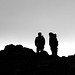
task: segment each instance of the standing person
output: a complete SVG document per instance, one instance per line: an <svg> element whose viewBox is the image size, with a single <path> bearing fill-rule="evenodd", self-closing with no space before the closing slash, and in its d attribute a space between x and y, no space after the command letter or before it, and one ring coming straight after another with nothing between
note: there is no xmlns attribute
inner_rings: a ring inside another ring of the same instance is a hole
<svg viewBox="0 0 75 75"><path fill-rule="evenodd" d="M51 31L49 34L49 44L51 48L52 54L53 55L57 55L57 53L58 47L57 49L58 43L56 34L53 34Z"/></svg>
<svg viewBox="0 0 75 75"><path fill-rule="evenodd" d="M37 48L37 52L38 54L40 50L42 52L44 48L45 43L45 39L42 34L43 33L39 32L37 37L35 39L35 45Z"/></svg>

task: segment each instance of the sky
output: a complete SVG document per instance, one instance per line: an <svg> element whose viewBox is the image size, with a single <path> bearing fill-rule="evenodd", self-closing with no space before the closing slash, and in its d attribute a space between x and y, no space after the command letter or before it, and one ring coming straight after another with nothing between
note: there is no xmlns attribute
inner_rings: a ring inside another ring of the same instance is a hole
<svg viewBox="0 0 75 75"><path fill-rule="evenodd" d="M57 34L57 37L59 42L58 51L58 55L61 56L66 56L75 54L75 1L73 0L0 0L0 50L4 49L5 45L10 44L11 44L11 43L16 45L17 44L21 44L25 47L28 47L34 49L35 52L36 50L36 48L34 43L35 37L36 37L38 32L41 31L43 35L44 36L46 41L45 49L50 55L51 53L49 45L49 41L48 43L49 39L49 32L52 32Z"/></svg>

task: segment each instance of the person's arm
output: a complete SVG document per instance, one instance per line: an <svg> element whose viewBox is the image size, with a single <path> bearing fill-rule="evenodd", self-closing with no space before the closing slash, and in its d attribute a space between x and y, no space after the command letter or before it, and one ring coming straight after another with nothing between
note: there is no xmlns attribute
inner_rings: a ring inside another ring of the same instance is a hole
<svg viewBox="0 0 75 75"><path fill-rule="evenodd" d="M36 36L35 43L36 47L38 44L38 38Z"/></svg>

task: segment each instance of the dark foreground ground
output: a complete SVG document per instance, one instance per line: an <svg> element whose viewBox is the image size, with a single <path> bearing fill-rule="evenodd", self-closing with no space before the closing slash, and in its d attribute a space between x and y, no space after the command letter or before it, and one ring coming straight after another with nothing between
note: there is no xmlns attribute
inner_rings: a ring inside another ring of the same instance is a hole
<svg viewBox="0 0 75 75"><path fill-rule="evenodd" d="M66 57L61 58L57 56L52 56L40 54L39 55L35 54L35 55L27 57L23 57L25 58L18 56L16 56L10 57L12 56L9 57L2 57L2 59L0 61L0 75L75 75L75 57L74 56L72 57L64 58ZM11 57L11 59L9 58Z"/></svg>
<svg viewBox="0 0 75 75"><path fill-rule="evenodd" d="M47 52L44 51L38 54L36 53L31 49L23 47L20 45L15 46L11 44L12 45L7 45L4 50L1 50L0 53L0 75L75 75L75 56L70 56L66 58L67 57L65 57L59 58L61 57L57 56L48 55Z"/></svg>

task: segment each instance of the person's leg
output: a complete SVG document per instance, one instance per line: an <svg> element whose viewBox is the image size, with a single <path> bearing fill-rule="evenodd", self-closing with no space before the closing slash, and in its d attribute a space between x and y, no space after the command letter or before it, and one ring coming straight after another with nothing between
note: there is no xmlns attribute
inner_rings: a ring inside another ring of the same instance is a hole
<svg viewBox="0 0 75 75"><path fill-rule="evenodd" d="M58 56L57 55L57 47L54 47L54 55Z"/></svg>
<svg viewBox="0 0 75 75"><path fill-rule="evenodd" d="M39 53L39 48L37 46L37 53Z"/></svg>
<svg viewBox="0 0 75 75"><path fill-rule="evenodd" d="M56 46L55 52L56 50L55 54L57 57L58 48Z"/></svg>
<svg viewBox="0 0 75 75"><path fill-rule="evenodd" d="M55 54L54 49L52 49L52 54L54 57Z"/></svg>
<svg viewBox="0 0 75 75"><path fill-rule="evenodd" d="M54 50L52 46L51 49L52 55L54 55Z"/></svg>
<svg viewBox="0 0 75 75"><path fill-rule="evenodd" d="M44 48L44 46L41 46L41 52L43 52Z"/></svg>

